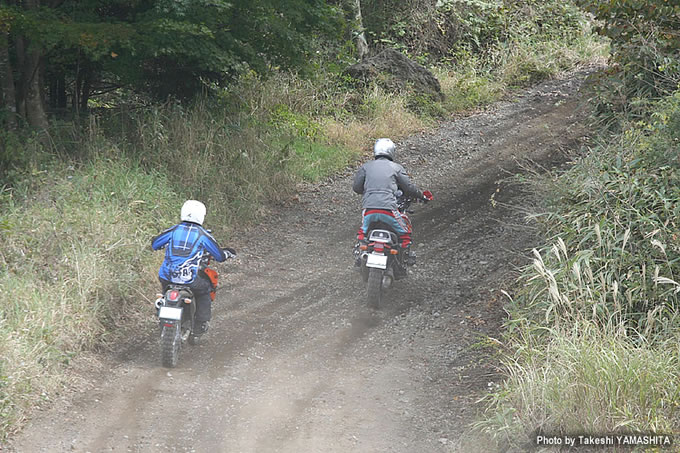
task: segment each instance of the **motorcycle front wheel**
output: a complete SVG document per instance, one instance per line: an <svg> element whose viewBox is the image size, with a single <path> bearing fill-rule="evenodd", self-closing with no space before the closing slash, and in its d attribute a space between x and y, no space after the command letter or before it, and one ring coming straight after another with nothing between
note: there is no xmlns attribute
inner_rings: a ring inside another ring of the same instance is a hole
<svg viewBox="0 0 680 453"><path fill-rule="evenodd" d="M380 305L382 297L382 287L383 277L384 271L380 269L370 268L368 272L367 289L367 297L368 307L375 309L378 309Z"/></svg>

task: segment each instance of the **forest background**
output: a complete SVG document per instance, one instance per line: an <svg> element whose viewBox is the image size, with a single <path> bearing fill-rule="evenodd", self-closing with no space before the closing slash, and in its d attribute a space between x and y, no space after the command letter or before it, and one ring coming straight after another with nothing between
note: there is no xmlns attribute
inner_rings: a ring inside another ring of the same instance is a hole
<svg viewBox="0 0 680 453"><path fill-rule="evenodd" d="M3 0L0 9L0 292L7 299L0 309L0 440L21 428L34 405L46 404L68 384L68 364L82 354L102 350L139 326L144 301L155 292L157 257L147 252L149 237L176 221L178 206L189 197L206 202L211 228L221 240L267 215L270 205L292 198L301 184L318 181L357 162L378 136L398 138L436 125L439 120L492 103L515 90L581 67L592 70L593 144L568 171L529 181L546 195L535 216L548 245L535 252L535 264L525 270L523 291L510 300L507 334L498 350L508 379L487 397L488 411L474 427L518 446L537 430L564 432L677 431L678 427L678 299L678 143L680 131L680 8L665 1L435 0L172 0ZM441 84L445 100L350 78L344 70L364 52L362 36L370 53L391 46L434 72Z"/></svg>

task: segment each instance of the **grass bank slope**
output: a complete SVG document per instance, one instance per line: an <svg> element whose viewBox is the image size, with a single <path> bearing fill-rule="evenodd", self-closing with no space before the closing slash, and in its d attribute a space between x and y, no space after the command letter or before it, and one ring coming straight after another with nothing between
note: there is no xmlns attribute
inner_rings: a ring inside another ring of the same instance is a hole
<svg viewBox="0 0 680 453"><path fill-rule="evenodd" d="M648 120L629 124L620 134L594 147L567 172L544 182L542 188L555 195L546 212L538 217L549 239L543 248L534 251L534 261L521 280L523 288L512 300L505 357L507 379L489 399L487 418L477 426L518 447L535 441L537 431L552 435L586 434L601 435L637 432L649 434L677 432L680 427L679 354L680 248L678 244L680 204L680 159L677 151L680 140L680 92L658 103Z"/></svg>

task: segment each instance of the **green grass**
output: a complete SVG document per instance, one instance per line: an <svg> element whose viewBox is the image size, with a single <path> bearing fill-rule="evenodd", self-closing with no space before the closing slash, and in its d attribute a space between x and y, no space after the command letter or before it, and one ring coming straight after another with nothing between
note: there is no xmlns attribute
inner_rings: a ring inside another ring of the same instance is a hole
<svg viewBox="0 0 680 453"><path fill-rule="evenodd" d="M537 341L535 337L526 337L513 346L517 352L506 361L507 377L499 389L488 397L489 408L488 418L475 426L503 444L521 445L532 442L534 433L540 431L549 435L571 435L575 434L596 435L621 434L634 432L667 434L677 431L676 422L680 405L680 389L677 385L679 361L677 343L671 342L661 345L651 345L636 337L628 337L623 330L607 330L589 320L547 329L545 340Z"/></svg>
<svg viewBox="0 0 680 453"><path fill-rule="evenodd" d="M0 311L0 349L3 358L0 373L0 431L5 436L18 427L34 405L52 395L67 379L63 371L74 357L101 344L107 338L115 339L139 322L139 315L151 311L151 298L156 286L155 274L160 258L149 252L149 241L153 234L176 221L178 204L182 201L160 174L143 170L129 161L102 159L72 167L66 163L53 165L33 182L31 200L18 202L6 195L1 218L0 293L6 296Z"/></svg>
<svg viewBox="0 0 680 453"><path fill-rule="evenodd" d="M607 42L593 36L588 23L583 28L565 36L537 36L517 34L507 41L492 47L485 56L479 56L462 50L455 64L435 68L434 72L440 82L445 98L441 106L443 110L452 113L468 110L491 104L517 89L560 76L569 71L585 68L605 65L609 48Z"/></svg>
<svg viewBox="0 0 680 453"><path fill-rule="evenodd" d="M500 442L521 445L534 431L592 434L629 431L668 433L680 430L678 381L680 377L678 339L680 335L679 303L680 236L680 160L677 153L680 130L680 92L658 103L647 121L628 124L620 135L607 137L566 172L538 182L536 188L550 194L545 213L537 216L547 238L547 245L534 252L533 264L527 268L508 307L510 314L505 354L506 380L499 390L489 396L489 411L477 427L496 436Z"/></svg>
<svg viewBox="0 0 680 453"><path fill-rule="evenodd" d="M495 80L492 74L482 71L472 66L453 69L437 68L435 73L440 81L445 98L442 105L446 111L453 113L464 111L488 105L502 98L507 92L507 87L502 82Z"/></svg>
<svg viewBox="0 0 680 453"><path fill-rule="evenodd" d="M300 179L311 182L320 180L327 177L357 160L358 154L342 147L319 143L297 140L288 145L293 149L290 165L291 171Z"/></svg>

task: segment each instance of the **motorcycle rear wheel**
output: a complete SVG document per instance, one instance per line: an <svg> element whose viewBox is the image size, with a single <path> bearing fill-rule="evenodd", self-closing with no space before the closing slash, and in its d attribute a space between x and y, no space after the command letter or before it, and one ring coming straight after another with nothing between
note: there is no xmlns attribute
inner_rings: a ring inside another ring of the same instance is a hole
<svg viewBox="0 0 680 453"><path fill-rule="evenodd" d="M378 309L380 305L382 297L382 287L383 277L384 271L380 269L370 268L368 273L367 290L367 302L369 308Z"/></svg>
<svg viewBox="0 0 680 453"><path fill-rule="evenodd" d="M368 281L369 273L370 268L369 268L364 265L362 265L361 270L360 270L363 281L366 282Z"/></svg>
<svg viewBox="0 0 680 453"><path fill-rule="evenodd" d="M161 333L161 353L163 366L169 368L173 368L177 365L182 342L180 330L177 326L170 327L168 326L163 326Z"/></svg>

